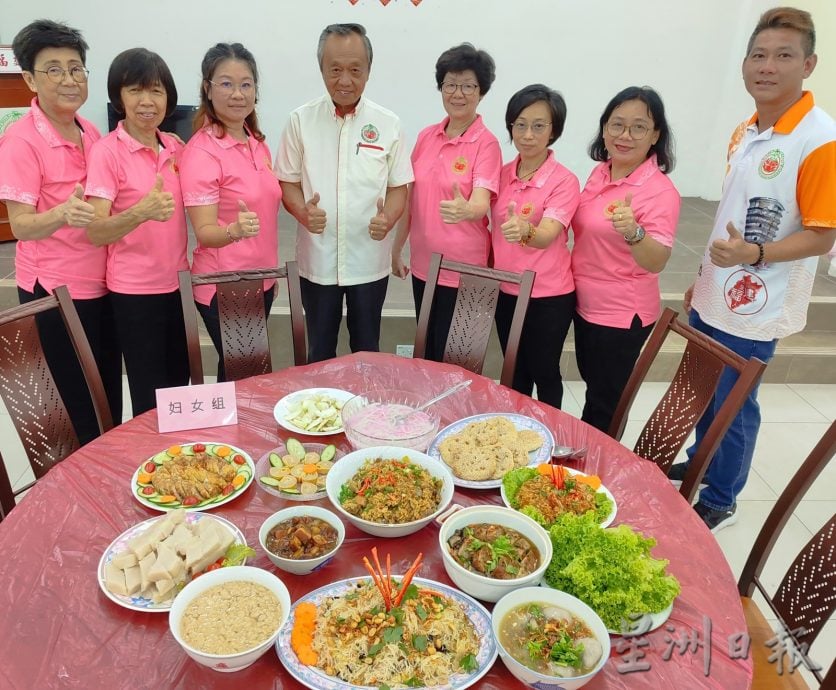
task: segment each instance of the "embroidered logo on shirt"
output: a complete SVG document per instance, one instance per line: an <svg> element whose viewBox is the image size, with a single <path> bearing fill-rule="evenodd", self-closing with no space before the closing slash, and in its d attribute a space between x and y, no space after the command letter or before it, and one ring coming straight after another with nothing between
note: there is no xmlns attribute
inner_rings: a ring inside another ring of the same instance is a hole
<svg viewBox="0 0 836 690"><path fill-rule="evenodd" d="M773 149L766 154L762 159L759 165L758 172L761 177L765 179L771 179L777 176L782 170L784 166L784 155L782 151L778 149Z"/></svg>
<svg viewBox="0 0 836 690"><path fill-rule="evenodd" d="M617 199L612 201L605 207L604 212L604 216L609 219L612 218L616 210L623 205L623 200Z"/></svg>
<svg viewBox="0 0 836 690"><path fill-rule="evenodd" d="M175 159L171 158L170 160L169 158L169 167L172 173L176 174L174 175L179 175L179 167Z"/></svg>
<svg viewBox="0 0 836 690"><path fill-rule="evenodd" d="M375 126L371 124L367 124L361 128L361 137L364 142L368 143L372 143L376 142L379 138L379 132Z"/></svg>
<svg viewBox="0 0 836 690"><path fill-rule="evenodd" d="M454 174L461 175L465 174L468 168L468 163L467 159L461 156L452 161L452 171Z"/></svg>
<svg viewBox="0 0 836 690"><path fill-rule="evenodd" d="M768 293L765 284L760 277L745 270L738 270L729 276L724 287L727 305L731 311L744 315L756 314L764 308L768 299Z"/></svg>
<svg viewBox="0 0 836 690"><path fill-rule="evenodd" d="M526 219L530 217L534 211L535 207L533 203L527 201L521 208L518 214L521 218Z"/></svg>

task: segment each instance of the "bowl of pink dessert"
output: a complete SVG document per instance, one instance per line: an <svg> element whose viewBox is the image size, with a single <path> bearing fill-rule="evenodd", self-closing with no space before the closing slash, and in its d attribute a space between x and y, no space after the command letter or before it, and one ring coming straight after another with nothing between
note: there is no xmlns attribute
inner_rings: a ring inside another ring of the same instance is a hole
<svg viewBox="0 0 836 690"><path fill-rule="evenodd" d="M375 446L397 446L424 452L437 433L440 425L440 417L431 407L424 410L416 410L430 395L387 389L375 389L355 396L346 402L342 409L342 420L346 436L355 450Z"/></svg>

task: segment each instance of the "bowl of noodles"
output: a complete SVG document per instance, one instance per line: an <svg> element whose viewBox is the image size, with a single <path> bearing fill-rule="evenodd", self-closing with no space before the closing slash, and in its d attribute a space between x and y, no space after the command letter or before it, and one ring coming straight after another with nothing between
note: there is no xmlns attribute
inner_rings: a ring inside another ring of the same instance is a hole
<svg viewBox="0 0 836 690"><path fill-rule="evenodd" d="M359 529L374 536L385 537L398 537L414 533L428 524L447 508L453 497L454 487L452 475L448 469L436 460L421 452L407 448L391 446L379 446L354 451L341 458L332 468L326 478L326 493L339 515Z"/></svg>

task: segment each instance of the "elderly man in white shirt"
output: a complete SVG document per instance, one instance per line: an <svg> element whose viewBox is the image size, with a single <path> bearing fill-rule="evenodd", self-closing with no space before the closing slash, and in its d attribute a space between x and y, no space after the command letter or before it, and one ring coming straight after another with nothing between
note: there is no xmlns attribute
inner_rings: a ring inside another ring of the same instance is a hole
<svg viewBox="0 0 836 690"><path fill-rule="evenodd" d="M317 56L328 95L313 100L292 112L277 153L275 169L282 187L284 207L298 220L296 257L299 264L309 344L309 363L335 357L344 298L351 351L378 351L381 315L388 282L392 237L388 234L399 218L406 204L407 186L414 179L399 119L394 113L362 97L372 63L372 48L364 27L358 24L336 24L327 26L320 35Z"/></svg>

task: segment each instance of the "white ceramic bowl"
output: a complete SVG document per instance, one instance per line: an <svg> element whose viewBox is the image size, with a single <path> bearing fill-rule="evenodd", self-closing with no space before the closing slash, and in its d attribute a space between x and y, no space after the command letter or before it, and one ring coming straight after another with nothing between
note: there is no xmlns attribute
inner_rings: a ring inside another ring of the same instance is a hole
<svg viewBox="0 0 836 690"><path fill-rule="evenodd" d="M200 664L222 672L231 672L243 669L251 665L272 646L290 613L291 603L288 589L277 576L263 569L247 566L232 566L218 569L204 574L188 583L174 600L169 615L169 624L171 632L175 639L190 657ZM180 632L182 618L187 606L199 595L214 586L233 581L244 581L257 583L267 588L278 598L281 608L280 620L274 633L255 647L235 654L226 655L201 652L187 644L182 638Z"/></svg>
<svg viewBox="0 0 836 690"><path fill-rule="evenodd" d="M425 451L438 432L440 424L440 415L431 407L416 414L413 423L387 424L380 423L364 425L364 431L357 428L357 419L364 409L372 405L379 405L378 414L386 414L387 409L395 416L407 413L409 409L414 408L426 401L428 395L405 391L386 389L374 389L357 395L346 402L341 411L345 434L352 447L356 449L378 446L396 446Z"/></svg>
<svg viewBox="0 0 836 690"><path fill-rule="evenodd" d="M298 575L308 574L330 560L337 552L345 539L345 527L341 519L331 511L317 506L300 505L283 509L269 516L263 523L259 532L259 541L262 549L274 565L287 572ZM280 523L297 516L307 516L320 519L332 525L337 531L337 544L333 550L319 557L307 559L292 559L279 556L271 552L267 547L266 542L269 532Z"/></svg>
<svg viewBox="0 0 836 690"><path fill-rule="evenodd" d="M462 509L445 518L441 515L437 521L443 520L439 533L439 543L446 572L459 589L482 601L495 602L510 592L521 587L537 585L551 560L553 553L553 546L551 540L545 530L529 517L513 509L494 506L475 506ZM540 553L540 565L534 572L526 576L510 580L494 579L468 570L457 562L450 553L447 541L458 530L471 524L495 524L518 531L532 542Z"/></svg>
<svg viewBox="0 0 836 690"><path fill-rule="evenodd" d="M559 590L537 587L525 587L511 592L497 602L492 611L492 629L496 640L500 658L511 673L520 681L539 690L575 690L585 685L603 668L610 656L610 642L609 635L599 616L587 605L573 596ZM595 667L585 675L569 678L545 675L532 670L516 660L510 655L501 642L499 632L500 625L505 615L514 608L529 603L550 604L564 609L584 621L602 647L602 655Z"/></svg>
<svg viewBox="0 0 836 690"><path fill-rule="evenodd" d="M335 463L326 477L326 493L339 515L364 532L379 537L399 537L413 533L421 529L437 517L451 502L454 490L453 477L449 470L440 462L421 452L407 448L392 446L379 446L358 450L346 455ZM414 464L421 466L434 476L442 480L442 486L439 504L435 511L422 519L400 524L386 524L373 522L354 516L342 508L339 499L341 487L350 480L367 461L379 458L386 459L401 459L405 457Z"/></svg>

